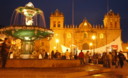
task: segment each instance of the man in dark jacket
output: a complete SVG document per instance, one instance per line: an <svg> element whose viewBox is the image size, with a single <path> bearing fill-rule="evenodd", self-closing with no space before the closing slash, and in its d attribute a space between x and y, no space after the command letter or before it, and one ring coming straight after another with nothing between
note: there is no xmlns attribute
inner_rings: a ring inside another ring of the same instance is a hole
<svg viewBox="0 0 128 78"><path fill-rule="evenodd" d="M7 39L6 37L3 43L2 42L1 54L2 64L2 68L5 68L6 63L8 55L9 48L7 44Z"/></svg>

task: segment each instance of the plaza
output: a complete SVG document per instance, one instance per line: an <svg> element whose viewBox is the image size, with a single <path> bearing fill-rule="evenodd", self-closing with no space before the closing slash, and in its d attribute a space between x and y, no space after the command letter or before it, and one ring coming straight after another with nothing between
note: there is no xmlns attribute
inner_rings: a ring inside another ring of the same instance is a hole
<svg viewBox="0 0 128 78"><path fill-rule="evenodd" d="M47 27L45 18L44 11L39 8L35 8L37 7L31 2L27 2L24 6L20 6L15 9L14 8L10 22L12 23L8 26L0 27L0 78L17 78L15 77L22 78L86 78L99 78L97 77L104 78L127 78L128 76L127 65L128 47L127 49L128 44L122 41L121 16L120 14L115 12L112 10L108 10L104 15L102 24L98 24L94 25L93 24L89 22L87 18L81 19L82 20L80 24L78 25L74 25L73 23L69 25L66 25L65 20L66 22L65 15L61 9L57 9L52 12L49 17L50 18L49 23L49 27Z"/></svg>

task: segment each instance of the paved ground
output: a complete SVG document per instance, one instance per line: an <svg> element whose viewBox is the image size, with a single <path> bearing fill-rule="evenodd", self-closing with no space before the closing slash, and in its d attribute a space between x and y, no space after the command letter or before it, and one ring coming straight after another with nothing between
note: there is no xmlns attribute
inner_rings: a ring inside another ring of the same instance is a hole
<svg viewBox="0 0 128 78"><path fill-rule="evenodd" d="M92 64L77 67L63 68L6 68L4 69L0 68L0 78L128 78L128 63L125 63L125 66L122 68L115 68L114 66L111 68L105 68L101 65L90 65Z"/></svg>
<svg viewBox="0 0 128 78"><path fill-rule="evenodd" d="M111 70L107 69L104 68L100 65L85 65L83 66L66 68L8 68L2 69L1 67L0 72L0 78L78 78L82 76L95 74L98 73L110 71Z"/></svg>
<svg viewBox="0 0 128 78"><path fill-rule="evenodd" d="M123 68L119 68L121 67L115 68L114 65L111 69L111 71L112 71L116 74L121 75L128 76L128 62L124 62L124 67ZM127 78L128 78L128 77L127 76Z"/></svg>

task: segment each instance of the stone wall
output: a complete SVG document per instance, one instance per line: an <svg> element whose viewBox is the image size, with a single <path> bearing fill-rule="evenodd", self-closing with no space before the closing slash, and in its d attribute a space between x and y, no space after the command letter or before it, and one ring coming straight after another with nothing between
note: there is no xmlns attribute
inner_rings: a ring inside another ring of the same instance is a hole
<svg viewBox="0 0 128 78"><path fill-rule="evenodd" d="M14 67L19 68L28 67L31 68L31 67L35 68L33 67L37 68L40 67L38 68L45 67L72 67L79 66L80 65L80 61L78 60L46 60L32 59L8 59L6 66L7 67Z"/></svg>

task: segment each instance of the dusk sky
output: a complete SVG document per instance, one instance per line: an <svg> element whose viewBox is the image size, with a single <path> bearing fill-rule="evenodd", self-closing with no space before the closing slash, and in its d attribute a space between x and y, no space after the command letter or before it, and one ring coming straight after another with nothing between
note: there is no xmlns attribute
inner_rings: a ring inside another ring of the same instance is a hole
<svg viewBox="0 0 128 78"><path fill-rule="evenodd" d="M49 25L49 17L51 13L55 11L55 9L59 9L60 11L64 13L65 19L65 23L66 25L70 25L72 24L71 20L72 22L72 0L0 0L0 25L2 25L6 26L10 25L10 19L13 12L15 8L20 7L18 6L23 6L29 2L32 2L36 8L39 8L43 10L45 17L47 25L48 27ZM74 6L75 11L74 13L75 21L75 25L79 25L82 21L84 17L93 25L99 24L101 25L103 24L103 20L104 16L107 12L107 0L74 0L75 2ZM121 21L122 35L122 39L125 43L126 42L128 41L128 9L128 0L109 0L109 9L112 9L115 13L119 13L121 17Z"/></svg>

